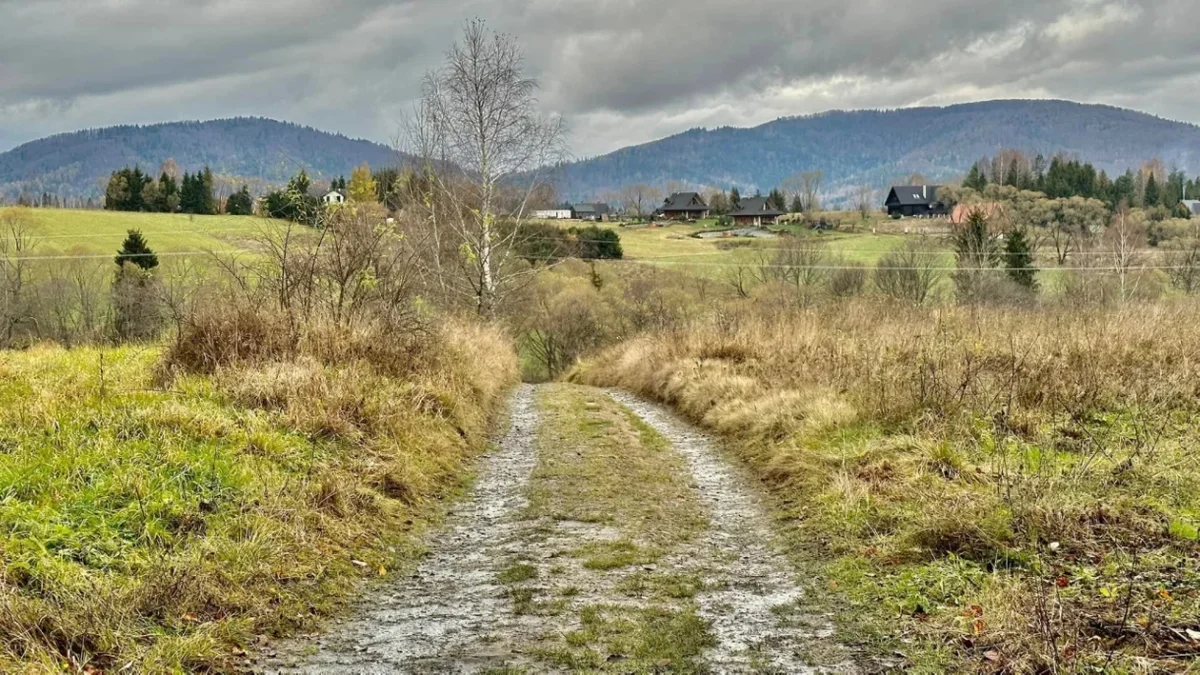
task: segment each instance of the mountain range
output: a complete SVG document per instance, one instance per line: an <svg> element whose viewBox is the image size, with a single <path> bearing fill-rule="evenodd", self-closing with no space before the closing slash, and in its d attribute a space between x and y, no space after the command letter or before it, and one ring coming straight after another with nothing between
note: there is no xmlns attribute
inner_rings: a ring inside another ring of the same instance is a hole
<svg viewBox="0 0 1200 675"><path fill-rule="evenodd" d="M1158 157L1169 167L1200 170L1200 127L1115 107L1050 100L1006 100L948 106L876 111L838 111L809 116L783 118L752 128L693 129L664 139L561 165L558 177L560 196L572 200L602 199L623 186L641 182L662 188L671 182L691 187L768 191L796 173L820 169L825 175L825 203L836 204L862 183L880 188L915 173L937 182L961 177L979 158L1007 148L1048 155L1060 153L1090 162L1113 175ZM395 164L402 157L384 145L263 118L232 119L117 127L63 134L32 142L0 154L0 198L47 192L64 197L99 197L112 170L135 164L153 172L165 160L172 157L183 171L210 165L217 174L266 183L282 183L303 167L317 180L346 174L365 161L376 167Z"/></svg>
<svg viewBox="0 0 1200 675"><path fill-rule="evenodd" d="M743 194L757 189L765 193L796 173L820 169L824 173L826 201L837 202L859 184L882 188L918 173L935 182L962 177L978 159L1007 148L1049 156L1059 153L1090 162L1111 174L1139 168L1146 161L1159 157L1167 167L1200 169L1200 127L1115 107L1050 100L1004 100L948 106L875 111L834 111L810 116L782 118L753 128L693 129L664 139L563 165L559 181L560 193L570 199L602 198L606 193L635 182L661 186L672 180L693 188L737 186Z"/></svg>
<svg viewBox="0 0 1200 675"><path fill-rule="evenodd" d="M396 165L400 155L386 146L298 125L261 118L237 118L200 122L180 122L141 126L120 126L61 134L30 142L0 155L0 197L14 199L22 192L37 195L46 192L62 197L97 197L103 194L104 185L113 170L136 165L153 174L168 159L174 159L181 171L196 171L207 165L218 175L268 183L284 183L302 168L316 179L349 175L352 168L367 161L374 167Z"/></svg>

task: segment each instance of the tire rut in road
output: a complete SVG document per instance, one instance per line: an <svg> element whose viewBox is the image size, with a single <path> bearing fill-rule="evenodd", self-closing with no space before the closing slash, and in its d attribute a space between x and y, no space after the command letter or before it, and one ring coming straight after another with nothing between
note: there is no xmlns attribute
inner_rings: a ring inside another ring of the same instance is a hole
<svg viewBox="0 0 1200 675"><path fill-rule="evenodd" d="M524 641L527 620L513 614L504 588L497 581L498 565L513 554L512 547L520 545L513 535L518 526L516 515L528 504L524 490L536 461L534 443L538 419L531 386L522 386L512 397L510 430L481 465L479 476L468 498L452 511L446 531L432 542L432 551L411 577L365 597L359 614L315 641L289 643L258 671L269 673L454 673L479 672L513 662L512 645Z"/></svg>
<svg viewBox="0 0 1200 675"><path fill-rule="evenodd" d="M773 533L765 510L745 477L720 455L710 438L663 408L623 392L611 391L609 397L631 410L666 439L685 458L693 475L697 493L709 512L710 526L691 552L665 564L678 566L701 565L706 590L697 596L701 616L710 622L718 645L705 654L707 663L715 673L777 672L782 673L828 672L856 672L846 650L832 639L833 629L829 619L805 608L805 589L795 581L792 564L772 547Z"/></svg>

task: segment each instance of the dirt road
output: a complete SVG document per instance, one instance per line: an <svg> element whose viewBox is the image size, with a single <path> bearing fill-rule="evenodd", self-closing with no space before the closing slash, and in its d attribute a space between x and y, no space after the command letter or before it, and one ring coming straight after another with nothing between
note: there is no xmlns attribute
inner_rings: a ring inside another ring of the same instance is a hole
<svg viewBox="0 0 1200 675"><path fill-rule="evenodd" d="M847 652L834 641L828 619L815 612L793 565L774 549L769 518L751 485L720 453L712 441L665 410L625 394L567 385L522 388L513 395L511 427L483 463L474 490L457 508L444 531L430 543L431 553L412 575L369 593L356 616L317 640L288 643L259 667L266 673L539 673L543 672L686 673L766 673L855 672Z"/></svg>

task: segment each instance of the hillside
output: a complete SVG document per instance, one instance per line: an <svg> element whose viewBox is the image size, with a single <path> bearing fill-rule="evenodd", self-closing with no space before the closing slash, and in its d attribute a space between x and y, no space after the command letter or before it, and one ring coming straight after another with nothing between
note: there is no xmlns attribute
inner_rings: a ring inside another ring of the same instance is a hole
<svg viewBox="0 0 1200 675"><path fill-rule="evenodd" d="M819 169L825 172L828 202L846 194L850 186L868 183L880 188L899 177L920 172L932 181L962 176L978 158L1009 147L1049 155L1062 150L1113 174L1158 156L1168 166L1197 170L1200 166L1200 126L1170 121L1130 110L1060 101L994 101L945 107L874 111L829 112L813 116L780 119L754 128L694 129L672 137L564 166L560 184L562 195L574 199L603 197L605 192L636 182L662 186L669 181L680 181L696 186L769 190L797 172Z"/></svg>
<svg viewBox="0 0 1200 675"><path fill-rule="evenodd" d="M143 126L122 126L62 134L34 141L0 154L0 197L14 198L24 190L35 195L45 191L63 197L96 197L102 194L103 182L114 169L135 164L153 172L167 159L172 157L183 171L192 171L209 164L217 174L274 182L285 181L302 167L318 178L348 174L351 168L365 161L376 167L396 163L396 155L392 149L369 141L352 139L303 126L259 118L239 118L200 122L182 122Z"/></svg>

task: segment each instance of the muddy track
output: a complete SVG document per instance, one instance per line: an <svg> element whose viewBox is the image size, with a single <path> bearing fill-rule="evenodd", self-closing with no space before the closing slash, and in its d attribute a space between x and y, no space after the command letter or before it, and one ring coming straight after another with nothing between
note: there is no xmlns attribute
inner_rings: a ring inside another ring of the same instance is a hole
<svg viewBox="0 0 1200 675"><path fill-rule="evenodd" d="M448 522L446 533L432 542L432 551L414 574L389 589L377 591L362 600L360 614L312 643L296 642L284 646L259 671L267 673L449 673L482 671L508 661L506 643L519 639L524 632L497 580L498 567L511 553L517 513L527 504L523 490L536 461L534 442L537 420L532 387L522 386L512 397L509 432L482 464L472 493L455 509Z"/></svg>
<svg viewBox="0 0 1200 675"><path fill-rule="evenodd" d="M770 521L751 484L718 453L714 442L665 410L624 393L574 388L540 390L525 386L513 395L510 431L482 463L475 488L450 516L445 533L432 540L430 553L411 576L365 596L357 615L316 640L289 642L257 670L266 673L440 673L645 672L780 673L855 672L846 652L833 639L829 620L813 610L790 562L773 548ZM639 563L596 573L572 552L616 539L614 527L536 513L529 496L555 494L560 506L621 513L625 499L647 499L653 494L635 481L622 482L610 493L617 501L597 502L555 489L556 482L538 474L564 475L544 467L564 469L579 456L602 462L610 451L588 451L616 437L606 433L572 448L539 436L539 428L562 429L563 401L589 396L582 421L566 421L584 425L636 416L668 443L670 476L691 473L667 499L692 503L699 514L697 533L679 540L651 565ZM587 628L581 618L598 610L617 613L649 608L675 616L696 615L704 646L685 661L663 661L648 671L621 667L627 656L602 639L581 651L577 644ZM627 589L645 577L699 579L695 593L664 597L630 594ZM559 660L547 660L551 645L574 645L558 649ZM595 657L590 666L562 655ZM528 570L527 578L512 582L512 571ZM539 414L539 398L548 408Z"/></svg>
<svg viewBox="0 0 1200 675"><path fill-rule="evenodd" d="M805 592L788 560L775 550L767 513L743 475L718 454L714 441L665 409L622 392L609 392L613 399L626 406L664 437L688 461L699 496L709 512L711 524L696 549L675 562L678 566L701 565L707 591L698 596L702 616L710 622L718 644L706 657L715 672L805 673L810 672L855 672L855 666L832 640L833 628L828 618L805 609Z"/></svg>

